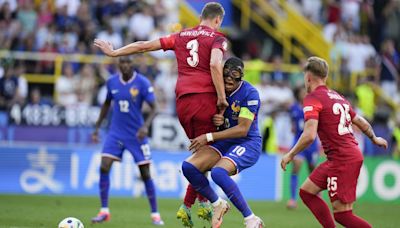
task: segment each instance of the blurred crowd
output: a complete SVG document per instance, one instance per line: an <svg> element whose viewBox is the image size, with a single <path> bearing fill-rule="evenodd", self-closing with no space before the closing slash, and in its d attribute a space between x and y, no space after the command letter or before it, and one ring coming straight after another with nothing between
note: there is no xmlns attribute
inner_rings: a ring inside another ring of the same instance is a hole
<svg viewBox="0 0 400 228"><path fill-rule="evenodd" d="M358 108L359 112L373 122L377 131L387 134L387 138L393 142L393 148L388 152L380 152L365 140L361 143L367 154L387 154L396 150L396 142L400 140L399 126L400 116L396 116L392 106L377 96L373 88L377 86L398 105L400 101L399 90L400 55L400 0L289 0L288 3L312 22L323 30L323 35L333 46L331 53L332 63L340 67L339 72L341 76L340 88ZM133 41L153 39L171 33L174 26L179 19L178 0L103 0L95 1L73 0L0 0L0 49L41 53L82 54L100 55L99 50L93 46L93 40L97 38L110 41L116 49ZM58 78L53 87L45 84L31 84L23 77L24 73L54 75L55 68L54 61L17 60L1 59L0 76L0 111L8 110L12 104L44 104L59 105L64 107L101 105L105 98L105 80L118 71L117 65L89 64L74 62L65 62L62 67L62 75ZM247 70L244 77L259 89L262 103L260 118L260 127L264 133L265 150L285 151L292 146L293 134L286 129L291 129L288 111L291 104L295 101L294 90L303 85L302 72L288 73L283 69L282 49L279 44L256 27L252 26L249 33L243 34L229 30L227 35L232 42L232 53L255 65L269 63L273 66L272 72ZM175 114L174 88L177 76L176 63L165 59L173 59L172 53L164 53L160 51L135 57L136 70L147 76L154 84L161 114ZM350 87L353 76L357 79L355 88ZM301 69L304 59L299 61L293 60ZM239 17L235 17L234 21L239 28Z"/></svg>

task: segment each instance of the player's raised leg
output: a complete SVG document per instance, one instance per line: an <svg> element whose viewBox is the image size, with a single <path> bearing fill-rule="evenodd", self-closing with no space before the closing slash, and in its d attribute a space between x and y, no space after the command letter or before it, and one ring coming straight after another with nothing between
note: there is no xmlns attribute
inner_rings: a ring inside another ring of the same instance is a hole
<svg viewBox="0 0 400 228"><path fill-rule="evenodd" d="M303 184L300 189L299 195L306 206L308 207L315 217L324 228L331 228L335 227L335 223L333 219L328 206L322 198L317 194L325 188L318 186L322 185L326 186L326 178L324 178L325 175L322 169L325 167L326 163L322 163L319 167L317 167L311 175ZM318 180L320 181L316 181L318 185L313 182L310 178L314 180ZM316 179L317 173L320 178Z"/></svg>
<svg viewBox="0 0 400 228"><path fill-rule="evenodd" d="M101 160L100 172L100 176L99 187L100 193L101 207L100 211L96 217L92 218L91 222L95 223L99 223L110 220L111 216L110 211L108 205L109 190L110 184L110 179L109 174L113 161L113 159L109 157L105 157L103 156Z"/></svg>
<svg viewBox="0 0 400 228"><path fill-rule="evenodd" d="M211 187L208 180L204 174L206 171L211 169L220 159L220 155L207 146L203 146L201 150L199 150L190 157L182 163L182 169L183 173L187 179L199 193L206 197L212 204L214 208L214 212L219 211L215 209L222 207L226 209L224 212L225 214L229 206L227 202L219 197ZM213 221L212 227L219 227L221 223L214 223Z"/></svg>

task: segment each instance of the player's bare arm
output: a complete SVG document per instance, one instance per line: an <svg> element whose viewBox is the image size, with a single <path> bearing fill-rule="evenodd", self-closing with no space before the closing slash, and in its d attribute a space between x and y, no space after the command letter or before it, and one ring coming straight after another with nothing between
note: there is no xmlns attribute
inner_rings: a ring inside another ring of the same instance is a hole
<svg viewBox="0 0 400 228"><path fill-rule="evenodd" d="M387 141L384 139L380 137L377 137L374 132L370 123L361 116L357 115L353 118L352 123L355 125L371 140L374 144L384 148L387 149L388 145Z"/></svg>
<svg viewBox="0 0 400 228"><path fill-rule="evenodd" d="M210 65L210 69L213 83L215 87L217 94L218 99L217 101L217 105L220 114L223 114L225 110L228 106L228 102L226 101L226 97L224 85L223 74L222 69L223 71L223 63L222 65L223 57L223 53L220 49L214 48L211 52Z"/></svg>
<svg viewBox="0 0 400 228"><path fill-rule="evenodd" d="M286 166L293 160L294 156L308 147L315 139L317 135L318 124L318 120L314 119L310 119L305 122L304 130L299 139L292 149L286 154L283 157L281 161L281 167L285 172L286 170Z"/></svg>
<svg viewBox="0 0 400 228"><path fill-rule="evenodd" d="M189 150L194 151L196 151L201 147L209 142L212 142L226 139L239 138L246 137L253 121L253 119L239 117L238 121L238 125L235 126L219 132L216 132L204 134L192 140L190 147L189 145Z"/></svg>
<svg viewBox="0 0 400 228"><path fill-rule="evenodd" d="M99 48L100 48L103 53L108 56L112 57L116 57L129 55L134 54L147 52L151 51L160 50L161 48L161 44L159 39L157 39L150 41L138 41L127 45L115 50L114 49L111 43L107 41L98 39L94 39L94 45Z"/></svg>
<svg viewBox="0 0 400 228"><path fill-rule="evenodd" d="M150 107L150 112L147 116L143 125L138 131L137 133L137 137L139 140L143 140L147 135L148 137L149 128L151 124L152 120L153 120L157 113L157 108L155 102L153 103L148 103L148 104Z"/></svg>
<svg viewBox="0 0 400 228"><path fill-rule="evenodd" d="M98 133L100 127L103 121L106 117L111 104L111 100L110 99L106 99L103 105L102 105L100 113L98 118L95 124L95 129L93 133L92 134L92 138L93 142L97 143L99 142Z"/></svg>

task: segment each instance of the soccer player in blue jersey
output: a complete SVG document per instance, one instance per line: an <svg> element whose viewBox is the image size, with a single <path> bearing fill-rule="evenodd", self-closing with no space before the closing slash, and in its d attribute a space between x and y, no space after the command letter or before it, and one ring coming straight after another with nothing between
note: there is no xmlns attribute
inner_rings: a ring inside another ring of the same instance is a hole
<svg viewBox="0 0 400 228"><path fill-rule="evenodd" d="M223 73L227 98L229 105L224 114L216 114L213 119L215 125L219 126L224 129L218 132L204 134L192 140L189 150L194 151L193 155L183 162L182 167L183 174L194 187L199 192L208 199L212 203L214 210L212 221L212 227L220 227L222 223L222 217L229 209L229 204L224 200L220 198L210 186L204 172L211 170L211 176L214 182L221 187L227 196L244 217L245 221L246 227L256 228L263 227L263 223L261 219L253 214L247 203L243 197L237 185L230 176L238 173L254 165L257 161L261 153L262 140L258 129L257 116L260 105L260 99L257 90L247 82L242 80L243 76L243 63L240 58L232 57L225 62Z"/></svg>
<svg viewBox="0 0 400 228"><path fill-rule="evenodd" d="M300 170L304 160L308 163L308 169L310 173L314 170L317 161L319 150L318 140L316 138L313 143L307 148L296 156L293 160L293 166L292 173L290 179L290 198L287 204L287 209L293 209L297 208L298 179L298 173ZM295 136L293 145L298 141L303 131L304 123L304 117L302 101L306 95L306 91L304 87L299 87L294 90L296 100L289 109L289 113L291 117L292 121L292 130Z"/></svg>
<svg viewBox="0 0 400 228"><path fill-rule="evenodd" d="M92 223L101 223L110 219L110 213L108 205L108 200L110 181L109 172L114 161L119 161L122 159L123 151L126 150L130 152L139 168L149 201L151 209L151 216L153 224L158 225L164 225L157 208L155 187L150 174L150 168L151 156L147 138L149 126L156 113L155 98L152 85L146 77L134 71L132 60L130 57L121 57L119 60L119 69L121 74L111 77L107 82L107 96L103 105L92 136L94 141L98 143L98 131L104 118L106 117L112 101L113 101L113 112L109 131L103 147L100 171L100 180L99 184L101 204L101 209L98 215L92 219ZM144 119L141 111L143 102L148 103L151 109L150 114Z"/></svg>

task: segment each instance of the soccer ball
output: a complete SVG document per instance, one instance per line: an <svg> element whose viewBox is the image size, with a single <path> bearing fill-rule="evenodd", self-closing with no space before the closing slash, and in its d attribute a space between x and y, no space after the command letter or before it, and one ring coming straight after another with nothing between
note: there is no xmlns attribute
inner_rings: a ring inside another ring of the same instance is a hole
<svg viewBox="0 0 400 228"><path fill-rule="evenodd" d="M68 217L64 219L59 223L58 228L84 228L84 226L82 222L78 219L73 217Z"/></svg>

